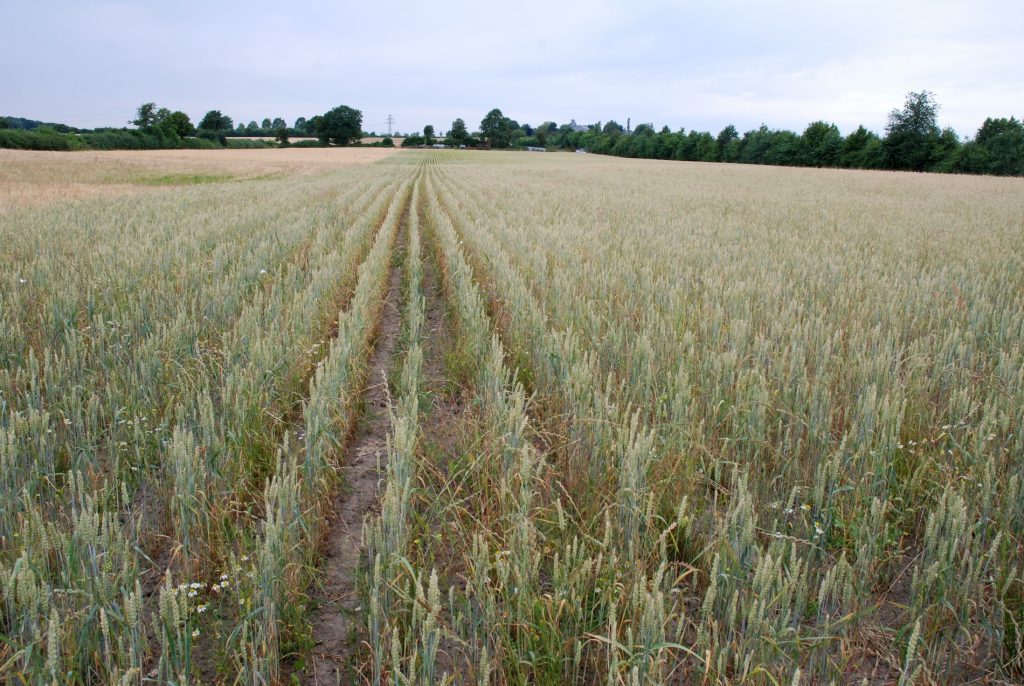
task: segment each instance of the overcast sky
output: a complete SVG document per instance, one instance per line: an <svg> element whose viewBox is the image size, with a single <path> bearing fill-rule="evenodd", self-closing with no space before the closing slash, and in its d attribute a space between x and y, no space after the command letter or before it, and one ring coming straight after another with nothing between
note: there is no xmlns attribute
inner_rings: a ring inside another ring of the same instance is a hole
<svg viewBox="0 0 1024 686"><path fill-rule="evenodd" d="M986 116L1024 116L1024 0L747 0L584 2L336 2L309 0L302 2L114 2L41 0L8 4L0 22L0 113L88 127L125 124L142 101L185 111L196 121L213 107L239 121L311 116L343 103L363 111L365 130L384 130L390 113L398 131L418 130L428 123L443 131L459 116L473 129L493 106L522 123L620 121L715 131L732 122L741 132L761 125L799 130L818 118L835 122L845 134L860 124L881 132L889 110L902 104L907 91L932 90L940 104L940 123L972 136Z"/></svg>

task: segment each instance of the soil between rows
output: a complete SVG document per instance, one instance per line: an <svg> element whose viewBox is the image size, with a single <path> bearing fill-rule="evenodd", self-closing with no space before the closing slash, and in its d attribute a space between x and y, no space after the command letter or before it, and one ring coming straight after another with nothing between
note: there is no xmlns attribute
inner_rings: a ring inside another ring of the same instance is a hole
<svg viewBox="0 0 1024 686"><path fill-rule="evenodd" d="M352 640L358 618L359 601L357 583L362 551L364 518L377 506L379 479L387 459L386 445L390 427L388 380L401 327L401 296L402 268L393 264L389 277L389 284L373 353L370 360L364 399L363 415L345 451L343 463L344 486L333 498L329 528L324 544L324 558L314 596L316 610L312 622L313 649L311 662L300 676L300 683L313 685L348 683L353 658L357 647ZM403 221L396 239L395 252L400 252L405 247L407 227Z"/></svg>

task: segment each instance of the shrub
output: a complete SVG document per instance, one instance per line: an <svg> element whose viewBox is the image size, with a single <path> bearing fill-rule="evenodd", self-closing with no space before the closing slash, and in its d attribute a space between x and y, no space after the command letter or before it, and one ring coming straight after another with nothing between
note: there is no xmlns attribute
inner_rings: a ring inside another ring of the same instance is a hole
<svg viewBox="0 0 1024 686"><path fill-rule="evenodd" d="M85 149L86 145L81 138L74 134L60 133L50 127L40 127L30 131L15 129L0 129L0 147L28 150L48 151L65 151Z"/></svg>
<svg viewBox="0 0 1024 686"><path fill-rule="evenodd" d="M188 149L219 149L223 147L217 141L213 141L197 137L187 137L182 139L182 147Z"/></svg>
<svg viewBox="0 0 1024 686"><path fill-rule="evenodd" d="M197 138L215 142L223 146L227 147L227 138L221 132L204 129L198 129L196 134Z"/></svg>
<svg viewBox="0 0 1024 686"><path fill-rule="evenodd" d="M260 140L238 139L227 139L225 147L233 149L258 149L275 147L272 142Z"/></svg>
<svg viewBox="0 0 1024 686"><path fill-rule="evenodd" d="M133 150L156 149L168 147L163 139L158 136L138 131L120 130L109 130L81 135L82 139L89 148L97 150Z"/></svg>

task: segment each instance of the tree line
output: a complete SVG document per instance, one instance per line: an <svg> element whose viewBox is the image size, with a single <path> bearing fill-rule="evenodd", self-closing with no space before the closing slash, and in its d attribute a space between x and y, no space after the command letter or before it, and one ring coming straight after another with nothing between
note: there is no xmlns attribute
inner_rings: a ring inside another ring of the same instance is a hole
<svg viewBox="0 0 1024 686"><path fill-rule="evenodd" d="M631 158L800 166L1007 175L1024 175L1024 123L1014 118L987 118L972 139L962 140L952 128L941 128L938 121L939 105L931 91L909 92L902 107L891 110L883 137L862 126L844 137L836 125L825 121L812 122L800 133L763 126L740 134L735 125L727 125L717 135L706 131L670 130L667 126L657 130L650 124L640 124L630 131L614 120L582 127L546 122L536 127L514 121L495 108L481 120L479 131L469 134L462 119L456 119L447 137L439 140L432 126L426 127L423 135L408 136L402 143L408 146L439 144L472 147L482 143L494 148L542 147L549 149L570 149Z"/></svg>
<svg viewBox="0 0 1024 686"><path fill-rule="evenodd" d="M216 109L207 111L196 125L184 111L160 107L154 101L141 104L130 122L131 127L83 129L15 117L0 117L0 147L36 150L129 149L253 147L289 146L291 137L315 138L294 143L301 146L356 145L362 137L362 112L343 105L309 118L299 117L290 128L282 118L265 118L259 127L254 120L245 125L235 124L232 118ZM273 137L276 141L245 140L249 137ZM381 145L394 144L388 138Z"/></svg>
<svg viewBox="0 0 1024 686"><path fill-rule="evenodd" d="M1024 175L1024 123L1014 118L987 118L974 137L963 141L953 129L939 127L937 101L931 91L909 92L902 107L891 110L883 136L861 126L845 137L835 124L816 120L799 133L762 127L741 133L730 123L716 135L708 131L659 129L643 123L630 130L613 120L583 127L547 121L536 127L517 122L495 107L482 118L478 131L470 132L463 118L456 119L443 137L431 124L404 139L403 146L491 147L500 149L534 147L575 150L632 158L801 166L1010 175ZM297 118L291 127L280 117L236 123L219 110L209 110L195 126L187 114L150 103L140 105L131 124L135 128L82 130L13 117L0 117L0 147L55 150L100 149L263 147L273 144L241 137L274 137L276 145L288 146L292 137L305 138L294 145L355 145L366 135L362 130L362 112L343 104L319 115ZM376 145L394 145L389 137Z"/></svg>
<svg viewBox="0 0 1024 686"><path fill-rule="evenodd" d="M259 126L254 119L247 124L240 122L236 125L231 117L218 110L209 110L194 127L188 116L180 111L172 112L164 108L157 109L155 103L145 103L139 107L136 118L131 122L139 131L159 135L185 137L193 136L227 145L227 139L233 137L273 137L279 145L288 145L291 137L313 137L322 145L351 145L359 141L362 136L362 112L344 105L336 107L322 114L309 117L298 117L293 126L288 126L283 117L265 118Z"/></svg>

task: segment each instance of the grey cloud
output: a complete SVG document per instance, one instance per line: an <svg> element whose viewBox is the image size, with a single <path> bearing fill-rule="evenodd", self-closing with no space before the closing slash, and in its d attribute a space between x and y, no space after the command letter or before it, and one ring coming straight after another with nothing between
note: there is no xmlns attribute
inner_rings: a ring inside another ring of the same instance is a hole
<svg viewBox="0 0 1024 686"><path fill-rule="evenodd" d="M458 116L473 126L494 106L524 122L618 119L716 131L731 122L743 130L761 125L799 130L812 120L827 119L847 131L862 123L878 131L909 90L931 89L941 102L940 121L969 136L987 116L1022 115L1023 78L1016 67L1024 9L1017 0L964 1L958 0L826 0L683 2L524 2L503 5L455 2L354 5L313 0L299 6L265 2L164 4L81 0L9 7L0 30L0 58L6 66L0 98L0 113L61 121L84 126L123 125L138 104L149 100L199 116L216 107L240 121L280 115L291 121L342 103L364 110L367 128L380 130L388 113L395 115L400 130L418 129L429 122L444 130Z"/></svg>

